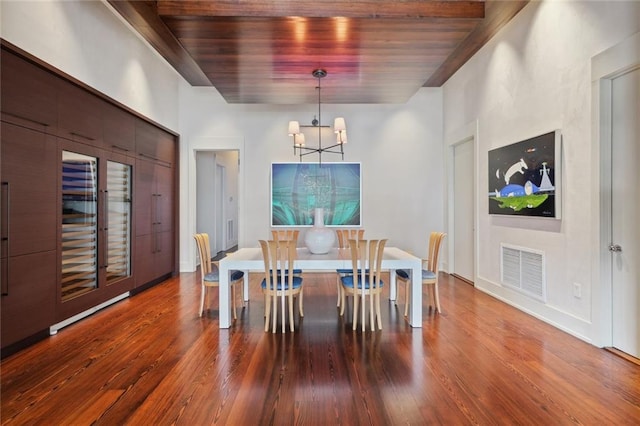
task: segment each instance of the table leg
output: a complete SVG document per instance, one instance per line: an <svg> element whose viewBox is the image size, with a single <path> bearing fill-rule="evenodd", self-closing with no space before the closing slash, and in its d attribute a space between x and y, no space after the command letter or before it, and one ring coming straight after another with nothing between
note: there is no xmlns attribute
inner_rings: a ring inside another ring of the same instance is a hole
<svg viewBox="0 0 640 426"><path fill-rule="evenodd" d="M244 274L244 282L243 280L244 290L243 294L244 296L244 302L248 302L249 300L249 271L245 269Z"/></svg>
<svg viewBox="0 0 640 426"><path fill-rule="evenodd" d="M397 298L397 290L396 275L396 271L395 269L391 269L389 273L390 273L390 295L389 297L391 301L395 301Z"/></svg>
<svg viewBox="0 0 640 426"><path fill-rule="evenodd" d="M420 259L416 259L411 268L411 289L410 312L409 311L410 319L410 325L413 327L422 327L422 267Z"/></svg>
<svg viewBox="0 0 640 426"><path fill-rule="evenodd" d="M230 295L229 282L229 270L224 259L219 263L219 281L219 328L229 328L231 323Z"/></svg>

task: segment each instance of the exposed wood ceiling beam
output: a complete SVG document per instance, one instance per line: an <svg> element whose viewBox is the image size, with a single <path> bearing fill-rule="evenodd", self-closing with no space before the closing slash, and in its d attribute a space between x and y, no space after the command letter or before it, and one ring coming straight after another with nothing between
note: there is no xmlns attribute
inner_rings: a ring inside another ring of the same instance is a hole
<svg viewBox="0 0 640 426"><path fill-rule="evenodd" d="M273 1L255 0L178 1L174 0L160 0L156 3L159 16L206 17L275 17L298 16L323 18L330 17L365 18L457 18L480 19L484 18L484 0L409 0L399 1L359 0L355 1L333 0L277 0Z"/></svg>

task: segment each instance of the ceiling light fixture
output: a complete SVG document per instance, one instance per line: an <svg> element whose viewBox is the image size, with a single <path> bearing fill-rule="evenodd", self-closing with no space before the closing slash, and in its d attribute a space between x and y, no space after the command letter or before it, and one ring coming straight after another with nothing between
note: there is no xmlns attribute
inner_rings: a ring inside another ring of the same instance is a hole
<svg viewBox="0 0 640 426"><path fill-rule="evenodd" d="M289 121L288 135L293 137L293 143L294 155L299 155L301 163L302 157L314 153L318 153L319 157L318 163L322 164L322 155L324 152L329 153L340 154L344 161L344 156L343 145L347 142L346 127L345 121L343 117L337 117L334 121L333 131L336 135L336 143L330 146L322 147L322 128L328 128L331 126L321 124L321 79L328 75L325 69L317 69L312 72L313 77L318 79L318 84L316 88L318 92L318 115L312 121L312 125L300 125L298 121ZM301 132L301 128L318 128L318 147L314 148L305 146L305 135ZM339 147L339 152L336 148Z"/></svg>

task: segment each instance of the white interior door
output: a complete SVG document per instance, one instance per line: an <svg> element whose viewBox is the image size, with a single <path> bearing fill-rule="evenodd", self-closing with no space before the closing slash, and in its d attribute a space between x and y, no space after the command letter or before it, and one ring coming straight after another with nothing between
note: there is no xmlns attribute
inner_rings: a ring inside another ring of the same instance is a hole
<svg viewBox="0 0 640 426"><path fill-rule="evenodd" d="M635 69L612 80L612 207L612 343L614 347L635 357L640 357L640 226L638 219L640 208L640 69Z"/></svg>
<svg viewBox="0 0 640 426"><path fill-rule="evenodd" d="M474 282L474 260L475 256L474 221L474 188L475 182L474 175L474 141L471 139L454 146L453 177L453 190L454 228L453 243L454 249L453 270L454 274L470 282Z"/></svg>

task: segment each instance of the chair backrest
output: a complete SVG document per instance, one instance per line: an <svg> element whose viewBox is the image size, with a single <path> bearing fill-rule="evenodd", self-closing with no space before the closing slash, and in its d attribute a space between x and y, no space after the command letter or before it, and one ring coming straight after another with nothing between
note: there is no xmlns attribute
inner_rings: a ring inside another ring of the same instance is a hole
<svg viewBox="0 0 640 426"><path fill-rule="evenodd" d="M342 249L343 248L349 248L349 240L353 239L362 240L364 237L364 229L337 229L336 231L338 242L338 247Z"/></svg>
<svg viewBox="0 0 640 426"><path fill-rule="evenodd" d="M299 234L299 230L289 229L280 229L278 230L272 230L272 236L273 240L278 241L293 241L297 243L298 238Z"/></svg>
<svg viewBox="0 0 640 426"><path fill-rule="evenodd" d="M209 237L207 233L199 233L194 235L194 239L196 240L200 258L202 276L212 272L212 265L210 245L209 241Z"/></svg>
<svg viewBox="0 0 640 426"><path fill-rule="evenodd" d="M376 289L380 287L381 271L381 265L384 249L387 239L377 240L349 239L349 244L351 252L353 275L356 278L360 272L362 282L365 282L365 277L368 279L369 289Z"/></svg>
<svg viewBox="0 0 640 426"><path fill-rule="evenodd" d="M272 291L277 288L277 280L280 280L283 284L293 280L294 276L293 270L296 257L296 242L293 240L273 240L267 241L263 240L259 240L263 255L265 270L265 280L267 284L267 289ZM293 288L287 285L287 288Z"/></svg>
<svg viewBox="0 0 640 426"><path fill-rule="evenodd" d="M436 273L438 272L439 258L440 247L442 242L446 235L446 233L434 231L430 233L429 246L429 250L427 260L427 270Z"/></svg>

